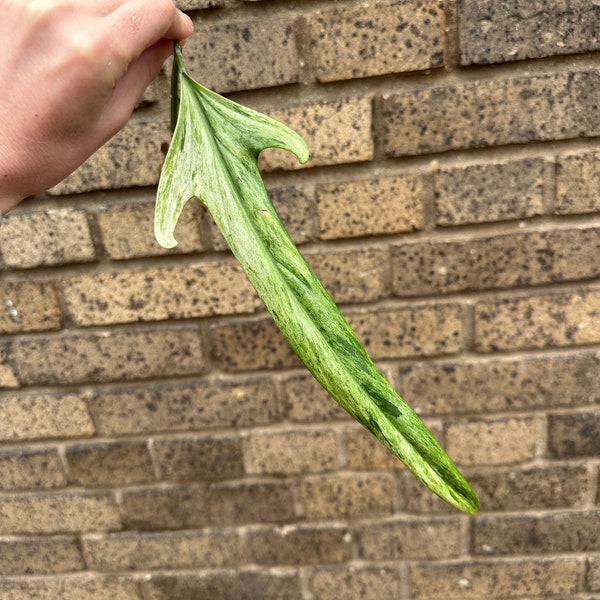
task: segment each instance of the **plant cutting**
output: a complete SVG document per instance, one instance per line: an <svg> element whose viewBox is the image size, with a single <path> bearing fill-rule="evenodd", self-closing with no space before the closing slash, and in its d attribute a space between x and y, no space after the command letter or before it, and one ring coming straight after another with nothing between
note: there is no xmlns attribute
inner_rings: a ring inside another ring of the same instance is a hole
<svg viewBox="0 0 600 600"><path fill-rule="evenodd" d="M478 499L471 487L417 415L391 386L369 357L351 328L315 274L301 255L282 224L267 194L257 163L259 153L266 148L280 148L290 151L304 164L309 155L306 143L298 134L274 119L224 98L197 83L186 71L180 45L175 42L171 94L171 118L172 140L164 162L157 193L155 216L155 236L163 247L175 247L174 229L185 204L196 197L210 213L235 256L289 344L309 370L331 396L353 417L369 430L402 461L423 484L451 505L471 514L478 510Z"/></svg>

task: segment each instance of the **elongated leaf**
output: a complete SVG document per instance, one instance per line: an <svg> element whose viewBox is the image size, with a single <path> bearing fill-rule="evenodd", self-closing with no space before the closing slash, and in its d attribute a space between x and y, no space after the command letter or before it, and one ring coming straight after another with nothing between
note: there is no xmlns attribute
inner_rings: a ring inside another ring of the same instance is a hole
<svg viewBox="0 0 600 600"><path fill-rule="evenodd" d="M392 388L365 352L356 336L314 273L298 251L279 219L268 196L257 166L258 155L266 147L289 149L302 163L308 159L308 149L301 137L279 122L224 98L198 84L185 71L180 53L176 52L175 73L179 80L180 95L174 134L162 172L157 195L155 233L160 244L169 248L176 244L173 232L184 205L191 197L197 197L207 208L264 303L291 346L309 370L337 402L398 456L425 485L447 502L468 513L477 512L478 500L470 486L415 413Z"/></svg>

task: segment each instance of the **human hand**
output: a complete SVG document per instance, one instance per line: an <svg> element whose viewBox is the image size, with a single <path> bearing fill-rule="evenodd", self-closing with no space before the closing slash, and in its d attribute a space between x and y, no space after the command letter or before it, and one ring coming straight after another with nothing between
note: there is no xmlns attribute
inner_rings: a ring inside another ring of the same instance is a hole
<svg viewBox="0 0 600 600"><path fill-rule="evenodd" d="M137 102L172 51L172 39L184 40L193 32L192 21L175 7L172 0L0 0L0 161L0 212L5 213L27 196L52 187L74 170L126 124Z"/></svg>

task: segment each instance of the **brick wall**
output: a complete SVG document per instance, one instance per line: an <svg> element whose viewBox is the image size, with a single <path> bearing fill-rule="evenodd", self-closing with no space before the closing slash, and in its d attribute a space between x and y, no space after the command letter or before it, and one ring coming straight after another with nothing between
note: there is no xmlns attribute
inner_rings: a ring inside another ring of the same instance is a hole
<svg viewBox="0 0 600 600"><path fill-rule="evenodd" d="M177 249L165 251L153 241L153 198L168 131L168 77L163 75L147 92L126 129L61 185L10 213L0 227L0 598L13 599L186 600L481 599L600 599L600 109L600 14L597 0L507 2L409 0L187 0L179 3L195 17L196 32L184 51L192 74L218 91L284 120L306 137L313 158L303 167L279 150L261 157L267 186L289 230L385 373L427 422L470 479L481 498L482 512L471 519L443 505L318 388L283 342L208 216L190 203L179 225Z"/></svg>

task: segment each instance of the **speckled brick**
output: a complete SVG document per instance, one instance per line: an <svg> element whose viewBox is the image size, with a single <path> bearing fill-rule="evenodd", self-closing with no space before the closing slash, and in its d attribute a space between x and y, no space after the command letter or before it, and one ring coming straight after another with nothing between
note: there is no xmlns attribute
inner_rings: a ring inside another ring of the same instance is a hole
<svg viewBox="0 0 600 600"><path fill-rule="evenodd" d="M242 22L223 23L209 22L202 18L195 19L195 32L186 44L184 52L186 67L194 78L207 87L221 93L268 87L296 83L300 73L294 33L293 22L290 18L269 17L258 20L246 19Z"/></svg>
<svg viewBox="0 0 600 600"><path fill-rule="evenodd" d="M590 411L565 414L549 414L548 419L548 447L550 455L555 458L597 457L600 453L600 411ZM596 384L600 383L600 369L596 371Z"/></svg>
<svg viewBox="0 0 600 600"><path fill-rule="evenodd" d="M53 195L77 194L89 191L155 185L158 181L164 157L161 147L170 140L168 121L144 122L132 121L93 155L81 167L49 191Z"/></svg>
<svg viewBox="0 0 600 600"><path fill-rule="evenodd" d="M0 440L6 441L17 440L31 440L47 438L67 438L93 435L95 431L94 425L86 403L86 397L81 395L65 393L52 395L5 395L0 401Z"/></svg>
<svg viewBox="0 0 600 600"><path fill-rule="evenodd" d="M600 187L600 152L587 152L587 153L562 156L557 159L557 195L555 209L557 214L570 214L600 212L600 195L598 191Z"/></svg>
<svg viewBox="0 0 600 600"><path fill-rule="evenodd" d="M53 210L17 213L13 213L3 218L0 230L0 251L4 262L8 267L24 269L37 267L52 266L93 261L96 256L86 215L84 211L67 209L53 209Z"/></svg>
<svg viewBox="0 0 600 600"><path fill-rule="evenodd" d="M581 279L592 279L600 275L600 266L594 258L600 253L600 228L591 227L553 231L518 233L473 238L459 241L438 241L398 244L391 247L393 292L399 296L439 294L468 290L527 286Z"/></svg>
<svg viewBox="0 0 600 600"><path fill-rule="evenodd" d="M442 500L427 488L409 471L406 469L397 473L398 497L397 510L406 513L426 516L429 518L436 515L449 515L456 516L456 509ZM469 476L468 480L472 483Z"/></svg>
<svg viewBox="0 0 600 600"><path fill-rule="evenodd" d="M11 389L20 387L20 383L18 379L17 372L12 360L12 346L10 343L0 344L0 389Z"/></svg>
<svg viewBox="0 0 600 600"><path fill-rule="evenodd" d="M48 283L19 282L0 284L0 334L61 329L62 324L62 315L55 289L53 285Z"/></svg>
<svg viewBox="0 0 600 600"><path fill-rule="evenodd" d="M403 463L370 432L360 425L347 426L343 431L343 438L346 460L346 466L352 470L375 471L395 469L404 469Z"/></svg>
<svg viewBox="0 0 600 600"><path fill-rule="evenodd" d="M64 536L44 537L37 537L11 538L0 541L0 576L26 575L37 574L35 575L82 571L85 566L76 538Z"/></svg>
<svg viewBox="0 0 600 600"><path fill-rule="evenodd" d="M163 329L139 332L101 332L22 340L13 343L12 351L21 382L31 384L70 384L91 381L97 382L139 379L169 375L190 375L205 372L205 363L197 329L181 329ZM53 361L47 360L50 355Z"/></svg>
<svg viewBox="0 0 600 600"><path fill-rule="evenodd" d="M458 6L460 65L500 63L510 61L600 50L600 29L598 25L600 10L595 0L578 0L548 4L541 0L522 2L512 2L490 3L483 0L459 0Z"/></svg>
<svg viewBox="0 0 600 600"><path fill-rule="evenodd" d="M318 186L316 192L321 238L329 240L363 236L392 234L421 229L423 225L423 207L422 203L423 187L422 177L416 176L399 176L322 185Z"/></svg>
<svg viewBox="0 0 600 600"><path fill-rule="evenodd" d="M362 566L349 569L345 566L340 568L330 567L323 567L313 570L309 577L309 584L313 597L323 600L336 600L340 598L368 600L378 600L396 598L401 597L400 576L396 569L381 566L375 567Z"/></svg>
<svg viewBox="0 0 600 600"><path fill-rule="evenodd" d="M259 163L262 168L268 171L279 169L293 170L301 168L361 162L372 160L374 153L374 143L371 135L372 125L372 114L371 97L362 98L359 97L316 103L269 111L270 116L279 120L299 133L306 140L310 153L310 160L302 166L293 155L283 150L269 149L262 153Z"/></svg>
<svg viewBox="0 0 600 600"><path fill-rule="evenodd" d="M221 6L223 5L225 0L177 0L175 3L178 8L185 11L190 10L211 8Z"/></svg>
<svg viewBox="0 0 600 600"><path fill-rule="evenodd" d="M155 479L152 461L146 444L142 442L117 442L111 443L79 444L67 447L65 454L69 469L70 475L73 481L86 487L100 486L105 487L151 482Z"/></svg>
<svg viewBox="0 0 600 600"><path fill-rule="evenodd" d="M591 290L568 294L533 295L528 297L504 298L478 303L475 308L475 342L478 349L484 351L506 350L521 348L543 348L595 343L600 341L600 292Z"/></svg>
<svg viewBox="0 0 600 600"><path fill-rule="evenodd" d="M60 459L56 449L29 449L13 448L0 451L0 490L16 490L37 489L41 490L61 487L67 485L67 478Z"/></svg>
<svg viewBox="0 0 600 600"><path fill-rule="evenodd" d="M103 272L91 275L83 275L63 280L59 283L60 293L64 299L69 316L79 325L104 325L129 322L192 318L224 314L251 313L262 307L262 303L237 262L229 261L219 263L211 262L151 269Z"/></svg>
<svg viewBox="0 0 600 600"><path fill-rule="evenodd" d="M600 124L596 116L598 87L600 83L600 71L580 71L567 74L553 74L466 83L449 86L438 86L397 94L386 95L383 100L383 144L386 154L396 157L459 149L596 136L600 134Z"/></svg>
<svg viewBox="0 0 600 600"><path fill-rule="evenodd" d="M544 210L543 184L544 170L544 161L540 159L525 159L486 164L475 164L462 167L440 169L433 172L435 196L436 219L437 225L448 226L526 218L543 214Z"/></svg>
<svg viewBox="0 0 600 600"><path fill-rule="evenodd" d="M340 467L340 453L339 442L335 432L323 430L292 430L294 431L278 432L253 433L243 442L248 474L270 474L277 475L324 472L332 471Z"/></svg>
<svg viewBox="0 0 600 600"><path fill-rule="evenodd" d="M426 415L495 412L557 406L573 406L598 403L600 396L599 382L600 374L600 354L592 350L578 353L544 357L524 357L484 360L449 361L408 365L399 368L398 384L406 398L414 402L413 408Z"/></svg>
<svg viewBox="0 0 600 600"><path fill-rule="evenodd" d="M405 0L388 4L366 5L341 9L319 11L309 17L312 53L315 59L316 76L321 82L381 75L440 67L443 63L444 28L442 4L436 0L427 0L416 4Z"/></svg>
<svg viewBox="0 0 600 600"><path fill-rule="evenodd" d="M244 550L241 537L234 531L213 529L208 531L146 533L131 532L99 535L95 533L82 537L82 548L88 568L99 571L111 572L121 572L126 570L216 568L236 565L244 561Z"/></svg>
<svg viewBox="0 0 600 600"><path fill-rule="evenodd" d="M560 594L573 594L579 590L579 581L583 572L583 562L575 558L566 559L530 560L521 560L501 563L487 562L445 564L415 565L410 567L409 583L411 591L411 598L433 600L458 600L526 596L530 597L535 596L547 597Z"/></svg>

